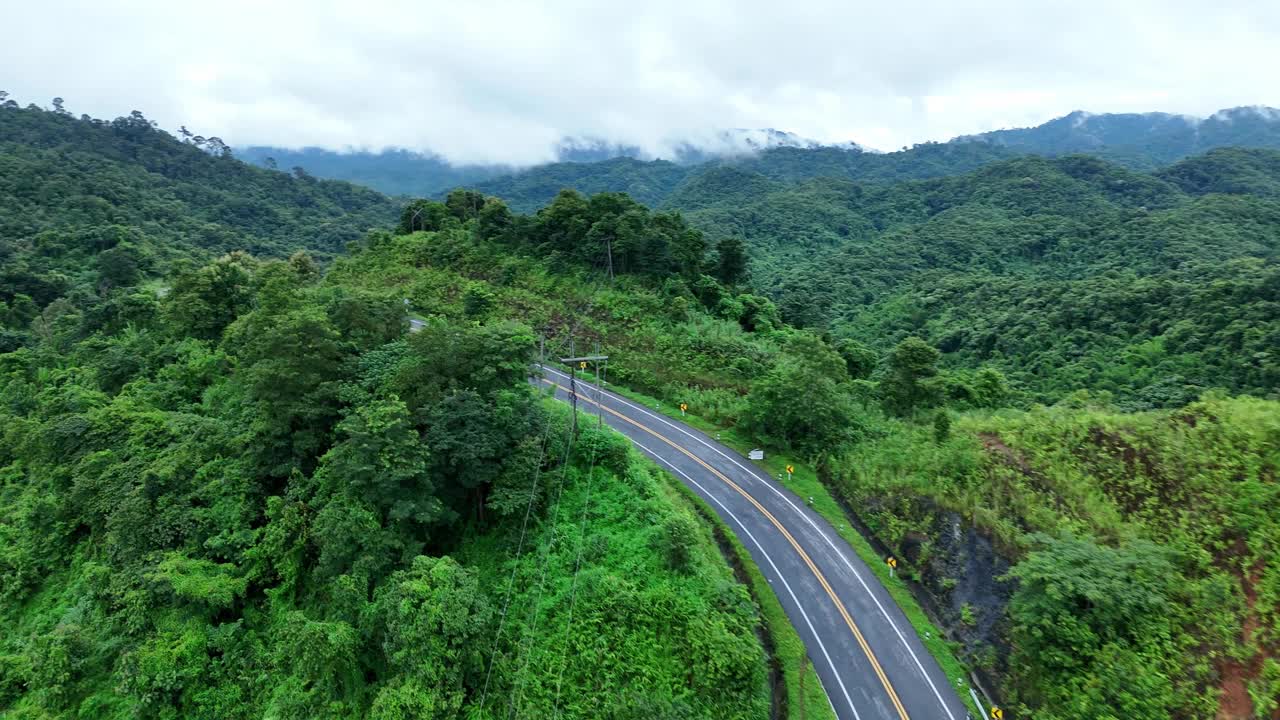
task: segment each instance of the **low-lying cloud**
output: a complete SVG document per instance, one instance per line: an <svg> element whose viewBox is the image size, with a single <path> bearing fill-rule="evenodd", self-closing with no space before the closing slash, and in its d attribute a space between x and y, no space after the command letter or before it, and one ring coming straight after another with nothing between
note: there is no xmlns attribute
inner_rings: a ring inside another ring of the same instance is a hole
<svg viewBox="0 0 1280 720"><path fill-rule="evenodd" d="M23 104L63 96L71 112L113 117L138 108L167 128L187 127L237 145L430 149L454 161L529 163L549 159L564 136L603 138L660 153L674 138L705 137L722 128L779 128L829 143L849 141L888 150L917 142L1040 122L1078 108L1102 112L1159 110L1204 115L1232 105L1280 105L1280 86L1274 74L1280 40L1280 7L1249 0L1223 0L1211 8L1201 3L1152 1L851 3L669 2L628 3L540 2L233 2L206 4L131 2L90 5L56 0L7 8L0 57L0 85Z"/></svg>

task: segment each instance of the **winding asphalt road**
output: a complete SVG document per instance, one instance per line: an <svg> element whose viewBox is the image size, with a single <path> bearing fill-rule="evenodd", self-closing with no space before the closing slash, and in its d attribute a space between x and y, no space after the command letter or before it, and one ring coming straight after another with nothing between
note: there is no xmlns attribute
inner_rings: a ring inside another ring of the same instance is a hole
<svg viewBox="0 0 1280 720"><path fill-rule="evenodd" d="M640 450L699 494L735 531L770 584L802 640L840 720L964 720L969 715L949 681L877 578L823 518L807 507L803 501L737 453L703 433L587 383L576 384L580 410L603 413L605 423L628 437ZM544 365L542 382L554 386L557 399L569 401L569 375Z"/></svg>

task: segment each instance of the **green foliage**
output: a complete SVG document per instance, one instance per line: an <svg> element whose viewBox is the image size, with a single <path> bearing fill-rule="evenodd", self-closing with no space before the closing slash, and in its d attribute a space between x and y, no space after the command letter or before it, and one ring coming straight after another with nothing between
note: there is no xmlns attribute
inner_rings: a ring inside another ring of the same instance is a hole
<svg viewBox="0 0 1280 720"><path fill-rule="evenodd" d="M1005 698L1019 702L1026 713L1052 718L1213 716L1223 663L1258 657L1256 668L1265 666L1266 648L1280 636L1274 607L1280 488L1280 409L1273 400L1214 397L1171 411L1123 413L1082 392L1070 404L1024 411L958 415L947 442L933 443L926 427L896 422L832 462L832 483L850 506L863 508L858 517L890 548L939 527L939 517L964 517L1018 563L1011 576L1017 588L1008 612L1010 655L994 664L1003 671ZM1255 628L1248 644L1242 639L1248 613ZM989 601L999 587L966 596ZM1261 673L1252 687L1266 687ZM958 590L943 586L944 599ZM1247 592L1257 596L1250 612Z"/></svg>
<svg viewBox="0 0 1280 720"><path fill-rule="evenodd" d="M0 712L21 717L470 717L519 705L531 716L597 717L602 707L618 718L641 707L676 708L690 718L759 718L768 712L768 690L755 613L707 537L657 485L623 438L590 427L569 445L565 410L538 398L527 381L536 340L526 324L486 320L511 306L511 266L482 261L495 278L453 282L428 304L443 310L409 335L402 298L418 293L371 283L349 265L323 275L306 254L269 261L234 252L202 265L181 266L162 298L137 303L113 285L129 272L108 254L96 301L56 299L41 310L16 293L3 312L32 331L0 360L0 624L11 630L0 639ZM475 234L489 201L460 194L439 233L373 234L357 260L380 275L381 252L405 253L411 268L428 238L439 251L484 254ZM754 323L771 323L767 302L749 302ZM515 591L501 634L496 600ZM491 242L524 242L513 223ZM118 317L104 317L101 305L119 298ZM655 541L655 527L672 529L666 544ZM661 219L656 226L688 235L677 223ZM518 557L516 534L530 532Z"/></svg>
<svg viewBox="0 0 1280 720"><path fill-rule="evenodd" d="M1010 662L1035 667L1023 675L1018 695L1045 717L1060 718L1132 717L1152 719L1168 717L1176 705L1172 678L1178 674L1177 650L1172 641L1175 624L1175 568L1167 552L1153 543L1135 540L1118 549L1103 548L1081 538L1032 538L1040 545L1009 573L1020 583L1010 606L1015 654Z"/></svg>
<svg viewBox="0 0 1280 720"><path fill-rule="evenodd" d="M937 443L943 443L950 437L951 425L950 414L944 409L936 412L934 416L933 429L934 441Z"/></svg>
<svg viewBox="0 0 1280 720"><path fill-rule="evenodd" d="M937 363L941 353L917 337L909 337L896 345L887 360L886 373L880 384L884 404L887 410L898 415L910 415L918 408L931 406L940 400L937 385L933 381L937 373Z"/></svg>
<svg viewBox="0 0 1280 720"><path fill-rule="evenodd" d="M717 245L717 257L715 269L715 277L722 283L726 285L734 285L746 280L748 276L748 261L745 247L741 239L732 236L722 239Z"/></svg>
<svg viewBox="0 0 1280 720"><path fill-rule="evenodd" d="M660 551L665 556L670 567L678 571L685 572L689 571L691 566L693 547L696 542L696 527L690 518L679 515L673 515L663 524L659 538Z"/></svg>
<svg viewBox="0 0 1280 720"><path fill-rule="evenodd" d="M838 452L847 443L858 439L862 432L862 423L844 386L848 379L844 358L812 336L797 335L789 345L787 357L780 359L766 375L752 384L743 418L744 427L763 441L775 447L796 450L811 457Z"/></svg>

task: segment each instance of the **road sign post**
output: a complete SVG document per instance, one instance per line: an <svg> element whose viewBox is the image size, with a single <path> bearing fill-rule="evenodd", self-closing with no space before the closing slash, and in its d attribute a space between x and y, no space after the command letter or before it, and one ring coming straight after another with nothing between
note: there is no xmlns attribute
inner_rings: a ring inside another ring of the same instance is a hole
<svg viewBox="0 0 1280 720"><path fill-rule="evenodd" d="M898 564L896 558L890 556L885 559L886 564L889 568L890 576L892 579L895 575L895 570Z"/></svg>
<svg viewBox="0 0 1280 720"><path fill-rule="evenodd" d="M679 407L683 418L683 415L684 417L688 406L686 403L680 403Z"/></svg>
<svg viewBox="0 0 1280 720"><path fill-rule="evenodd" d="M794 472L794 466L790 464L786 464L785 468L787 475L788 480L791 480Z"/></svg>

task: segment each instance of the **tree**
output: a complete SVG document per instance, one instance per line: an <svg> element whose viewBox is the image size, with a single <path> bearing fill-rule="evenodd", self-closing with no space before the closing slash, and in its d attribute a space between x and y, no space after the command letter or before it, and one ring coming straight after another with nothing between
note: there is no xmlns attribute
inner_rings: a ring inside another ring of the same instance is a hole
<svg viewBox="0 0 1280 720"><path fill-rule="evenodd" d="M1132 541L1118 548L1101 547L1089 540L1072 537L1056 538L1040 535L1032 538L1038 547L1008 573L1019 583L1009 606L1014 650L1009 666L1020 667L1018 693L1024 701L1040 709L1036 716L1059 720L1082 720L1101 717L1121 717L1153 720L1170 717L1174 699L1171 679L1178 674L1177 649L1171 641L1177 616L1174 581L1179 576L1168 550L1145 540Z"/></svg>
<svg viewBox="0 0 1280 720"><path fill-rule="evenodd" d="M373 579L381 577L388 568L407 561L422 550L432 525L443 517L443 506L437 495L437 486L428 468L429 454L404 403L395 397L371 401L352 410L335 428L341 440L323 456L316 474L320 555L319 565L323 573L334 576L351 572Z"/></svg>
<svg viewBox="0 0 1280 720"><path fill-rule="evenodd" d="M436 558L420 556L413 560L411 568L395 573L377 594L374 605L388 682L374 699L370 715L379 720L407 720L411 718L458 718L470 689L483 682L485 641L491 634L489 629L493 611L474 572L463 567L448 556Z"/></svg>
<svg viewBox="0 0 1280 720"><path fill-rule="evenodd" d="M460 222L464 222L477 218L486 201L485 196L480 192L460 188L452 191L446 196L445 205L451 215Z"/></svg>
<svg viewBox="0 0 1280 720"><path fill-rule="evenodd" d="M487 198L479 212L478 221L478 230L481 238L485 240L494 240L502 238L511 230L514 220L512 213L505 203L496 198Z"/></svg>
<svg viewBox="0 0 1280 720"><path fill-rule="evenodd" d="M781 449L796 449L811 457L837 452L844 444L858 440L864 432L864 423L858 416L847 391L848 379L842 358L818 338L799 332L788 344L787 352L766 375L753 384L747 398L743 422L748 431L765 443Z"/></svg>
<svg viewBox="0 0 1280 720"><path fill-rule="evenodd" d="M405 400L411 410L426 409L454 390L471 389L485 399L501 391L524 387L533 357L535 342L533 334L527 327L508 322L477 327L463 327L436 320L428 323L408 338L409 352L398 368L389 389Z"/></svg>
<svg viewBox="0 0 1280 720"><path fill-rule="evenodd" d="M433 232L443 228L446 220L450 215L449 210L444 204L433 201L420 199L409 203L402 211L399 226L399 234L406 234L419 231Z"/></svg>
<svg viewBox="0 0 1280 720"><path fill-rule="evenodd" d="M991 408L1002 407L1008 400L1011 392L1004 374L997 369L988 367L984 367L975 374L973 385L973 400L978 407Z"/></svg>
<svg viewBox="0 0 1280 720"><path fill-rule="evenodd" d="M718 256L714 276L721 282L727 285L735 285L746 280L748 276L748 261L744 245L741 239L735 236L729 236L721 240L717 245Z"/></svg>
<svg viewBox="0 0 1280 720"><path fill-rule="evenodd" d="M677 272L691 282L701 275L708 244L702 233L695 229L685 227L679 227L678 231L674 233L669 244L672 259L676 266ZM683 220L679 220L679 225L683 226Z"/></svg>
<svg viewBox="0 0 1280 720"><path fill-rule="evenodd" d="M141 276L139 259L136 252L127 245L119 245L104 251L98 255L99 274L103 288L115 288L132 286L137 283Z"/></svg>
<svg viewBox="0 0 1280 720"><path fill-rule="evenodd" d="M939 352L918 337L909 337L899 343L890 354L887 364L887 373L880 386L885 407L889 412L902 416L910 415L918 408L936 404L938 397L938 388L929 381L937 375L936 364L940 356Z"/></svg>
<svg viewBox="0 0 1280 720"><path fill-rule="evenodd" d="M65 101L60 97L53 97L52 102L55 114L62 115L70 115L70 113L65 109L64 104Z"/></svg>
<svg viewBox="0 0 1280 720"><path fill-rule="evenodd" d="M495 295L482 284L475 284L467 289L463 296L464 313L468 318L483 319L495 302Z"/></svg>
<svg viewBox="0 0 1280 720"><path fill-rule="evenodd" d="M877 362L877 355L873 350L862 343L851 339L843 339L836 344L836 348L845 361L849 376L854 379L864 379L870 377L875 369Z"/></svg>
<svg viewBox="0 0 1280 720"><path fill-rule="evenodd" d="M256 263L245 255L227 255L197 270L184 272L178 276L165 300L164 310L177 332L208 340L217 339L228 325L249 309L252 299L252 274Z"/></svg>

